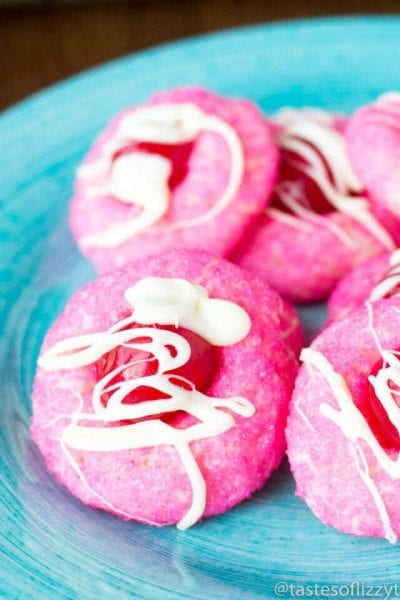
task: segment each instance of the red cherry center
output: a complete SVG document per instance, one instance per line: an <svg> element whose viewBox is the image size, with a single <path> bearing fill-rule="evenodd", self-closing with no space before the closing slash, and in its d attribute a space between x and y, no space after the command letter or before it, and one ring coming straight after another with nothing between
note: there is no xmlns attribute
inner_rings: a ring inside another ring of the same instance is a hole
<svg viewBox="0 0 400 600"><path fill-rule="evenodd" d="M173 383L186 389L190 389L187 383L178 378L183 378L192 384L197 390L205 393L210 386L217 370L218 364L217 350L200 336L185 328L169 326L155 326L156 329L167 330L181 335L189 344L191 348L191 354L187 363L177 369L167 372L178 377L172 379ZM107 386L124 381L156 374L158 367L158 361L149 352L119 346L106 354L96 363L98 381L118 367L137 361L144 361L123 370L110 380ZM154 388L146 386L141 386L127 396L124 400L124 404L131 404L141 401L168 398L165 394ZM151 340L145 336L141 338L135 337L131 338L138 342L146 342ZM175 346L167 346L173 358L177 353ZM110 394L104 394L103 401L106 406ZM132 325L135 329L142 327L139 325ZM143 359L152 359L145 362Z"/></svg>
<svg viewBox="0 0 400 600"><path fill-rule="evenodd" d="M281 154L281 159L279 181L282 182L286 181L298 183L303 193L299 198L303 197L304 206L318 215L325 215L336 210L328 200L317 184L307 175L301 169L302 165L308 165L306 160L296 153L289 150L282 149ZM307 142L308 146L317 153L325 168L328 176L329 181L333 184L334 182L331 170L326 160L319 150L314 144ZM292 212L280 199L276 194L272 201L272 206L291 214ZM306 141L301 139L303 143Z"/></svg>
<svg viewBox="0 0 400 600"><path fill-rule="evenodd" d="M383 448L400 451L400 437L395 427L390 420L384 408L375 393L373 386L369 383L368 390L368 394L366 406L366 413L365 415L372 431ZM383 365L383 361L379 359L372 368L371 375L376 375ZM395 391L400 391L398 387L393 384L389 383L390 387Z"/></svg>
<svg viewBox="0 0 400 600"><path fill-rule="evenodd" d="M330 204L317 184L298 167L302 165L307 165L307 162L299 155L290 151L283 150L281 156L281 161L279 179L280 182L292 182L299 185L300 191L299 198L304 207L319 215L323 215L335 211L334 207ZM293 213L281 200L276 193L272 202L273 206L287 213ZM328 171L329 177L331 178L328 167L323 159L322 155L320 155ZM316 147L314 150L318 151Z"/></svg>
<svg viewBox="0 0 400 600"><path fill-rule="evenodd" d="M177 144L138 143L130 144L116 152L113 156L114 161L121 156L134 152L141 152L151 154L158 154L171 161L172 165L171 174L168 181L168 184L172 192L186 178L189 168L189 161L193 148L193 142L187 142L189 143Z"/></svg>

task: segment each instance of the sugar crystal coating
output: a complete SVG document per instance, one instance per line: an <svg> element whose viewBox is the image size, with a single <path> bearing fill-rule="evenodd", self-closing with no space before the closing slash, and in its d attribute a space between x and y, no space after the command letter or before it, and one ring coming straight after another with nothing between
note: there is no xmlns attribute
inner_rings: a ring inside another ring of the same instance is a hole
<svg viewBox="0 0 400 600"><path fill-rule="evenodd" d="M277 294L272 289L237 267L205 253L179 250L168 252L106 275L89 284L74 295L46 337L42 352L71 336L103 331L125 316L129 307L124 296L126 289L145 277L179 277L206 288L210 296L235 302L247 312L251 320L251 329L246 338L237 344L220 349L220 367L206 394L210 396L223 398L234 396L246 398L254 404L255 414L249 418L235 416L236 425L221 435L193 441L190 446L206 483L207 495L204 517L223 512L244 499L261 486L280 461L285 447L284 432L288 403L297 367L295 355L284 339L298 323ZM32 434L44 457L49 470L76 496L93 507L130 515L140 521L159 525L179 522L190 506L192 492L187 474L174 448L168 445L113 452L71 451L89 487L85 485L66 459L60 447L60 437L77 405L77 393L83 397L85 408L89 407L97 373L94 364L81 368L51 372L39 368L34 383Z"/></svg>

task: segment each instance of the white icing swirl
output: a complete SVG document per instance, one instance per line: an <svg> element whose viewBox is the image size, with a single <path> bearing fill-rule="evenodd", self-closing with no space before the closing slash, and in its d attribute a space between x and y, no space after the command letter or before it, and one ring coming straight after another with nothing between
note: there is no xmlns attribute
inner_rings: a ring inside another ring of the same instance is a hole
<svg viewBox="0 0 400 600"><path fill-rule="evenodd" d="M381 280L373 289L369 297L370 301L377 301L392 293L396 287L400 285L400 249L396 249L391 255L389 259L389 265L390 267Z"/></svg>
<svg viewBox="0 0 400 600"><path fill-rule="evenodd" d="M135 320L141 324L150 324L155 322L166 325L172 323L189 329L196 333L215 346L230 346L244 339L250 331L251 321L246 311L235 303L225 300L209 298L206 289L182 279L150 277L141 280L134 287L126 289L125 296L129 304L135 308Z"/></svg>
<svg viewBox="0 0 400 600"><path fill-rule="evenodd" d="M139 140L143 142L155 143L180 144L189 142L196 138L202 128L204 120L204 113L197 105L189 103L164 103L137 109L129 114L121 121L119 129L121 137L127 140Z"/></svg>
<svg viewBox="0 0 400 600"><path fill-rule="evenodd" d="M283 126L277 136L277 142L282 149L298 155L302 161L294 160L290 161L298 171L311 179L319 188L334 210L348 215L363 226L386 248L392 250L395 246L392 238L371 212L366 197L362 196L363 188L361 183L354 172L348 159L343 136L335 130L330 122L321 118L320 112L315 114L311 111L292 110L286 115L278 115L277 122ZM331 229L336 236L346 245L353 247L357 242L351 234L312 210L303 189L302 182L290 181L281 181L277 186L275 192L281 201L297 218L320 224ZM290 224L283 212L273 207L266 210L270 217Z"/></svg>
<svg viewBox="0 0 400 600"><path fill-rule="evenodd" d="M120 156L112 160L114 154L133 142L158 143L177 145L194 141L203 130L217 133L225 142L229 150L231 163L228 181L222 194L204 214L178 222L161 225L162 229L175 230L199 226L213 219L227 208L237 193L242 182L244 170L244 161L242 144L235 130L227 123L216 116L207 114L194 104L188 103L175 104L167 103L138 109L123 118L120 123L115 140L103 148L103 156L91 164L83 165L78 171L78 177L86 178L89 184L87 193L89 197L110 194L120 201L134 204L142 209L139 215L116 224L104 231L86 236L81 241L83 246L112 247L122 244L161 220L168 213L170 197L168 182L172 169L172 162L156 154L150 154L137 151ZM144 157L141 163L137 155ZM99 177L103 180L103 184L98 183Z"/></svg>
<svg viewBox="0 0 400 600"><path fill-rule="evenodd" d="M306 119L328 126L333 126L337 116L324 110L313 107L305 107L300 109L288 107L284 107L274 114L274 121L282 127L289 127L294 123L298 122L300 113Z"/></svg>
<svg viewBox="0 0 400 600"><path fill-rule="evenodd" d="M239 342L249 333L250 321L246 311L232 302L209 298L205 289L180 279L146 278L127 290L125 295L133 310L132 315L118 322L106 331L69 338L55 344L39 357L39 366L48 371L77 368L92 364L112 350L121 346L146 353L150 357L118 366L96 383L92 393L92 412L84 412L82 403L77 411L70 416L70 422L64 429L60 441L64 454L85 485L93 494L116 512L121 512L91 489L69 449L97 452L110 452L171 445L176 449L188 476L192 489L192 502L188 511L177 525L181 529L186 529L202 517L206 503L206 484L190 447L192 441L220 435L236 425L232 413L249 418L255 413L255 406L243 397L222 398L210 397L195 389L192 383L170 372L186 364L190 358L191 348L187 340L177 333L152 327L134 327L134 323L148 324L181 325L201 335L212 344L224 346ZM196 419L196 423L184 429L174 427L162 421L161 415L181 410ZM136 402L132 404L123 403L127 396L143 386L157 390L168 398ZM157 372L141 377L132 375L132 370L140 363L153 361ZM116 424L125 420L135 420L133 424L121 425ZM104 423L105 426L90 426L87 422ZM119 375L121 380L116 383L111 382ZM129 518L136 517L123 512ZM109 427L110 422L117 425Z"/></svg>

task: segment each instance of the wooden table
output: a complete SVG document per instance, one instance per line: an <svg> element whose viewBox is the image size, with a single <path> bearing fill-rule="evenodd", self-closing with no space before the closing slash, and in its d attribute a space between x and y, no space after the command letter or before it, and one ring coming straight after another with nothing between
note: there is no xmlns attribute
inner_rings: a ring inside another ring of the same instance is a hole
<svg viewBox="0 0 400 600"><path fill-rule="evenodd" d="M82 70L108 60L146 47L193 34L264 21L322 15L333 15L351 13L400 13L400 0L176 0L133 0L129 3L113 2L105 4L59 4L49 3L33 6L18 6L0 9L0 109L5 107L46 86Z"/></svg>

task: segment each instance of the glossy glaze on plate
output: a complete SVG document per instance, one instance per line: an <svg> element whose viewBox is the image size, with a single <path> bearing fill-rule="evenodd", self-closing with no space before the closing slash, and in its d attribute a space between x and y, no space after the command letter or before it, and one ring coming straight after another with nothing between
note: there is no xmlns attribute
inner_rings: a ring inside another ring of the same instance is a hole
<svg viewBox="0 0 400 600"><path fill-rule="evenodd" d="M0 425L0 597L29 599L66 598L74 599L109 598L272 598L275 583L282 581L302 584L366 582L387 584L398 581L400 548L382 540L356 539L323 526L294 494L294 484L286 466L282 466L260 493L225 515L208 520L184 533L170 527L159 530L120 520L85 507L63 490L47 472L29 437L30 391L37 355L43 335L71 293L95 274L74 246L67 226L67 203L72 191L74 170L94 137L115 111L130 103L143 100L155 89L196 82L223 94L245 95L260 103L264 110L273 111L282 105L315 105L347 112L389 89L399 87L400 19L371 17L293 22L238 30L184 41L123 59L58 85L4 113L0 120L0 192L1 286ZM301 310L309 333L316 330L323 317L321 308L309 307Z"/></svg>

